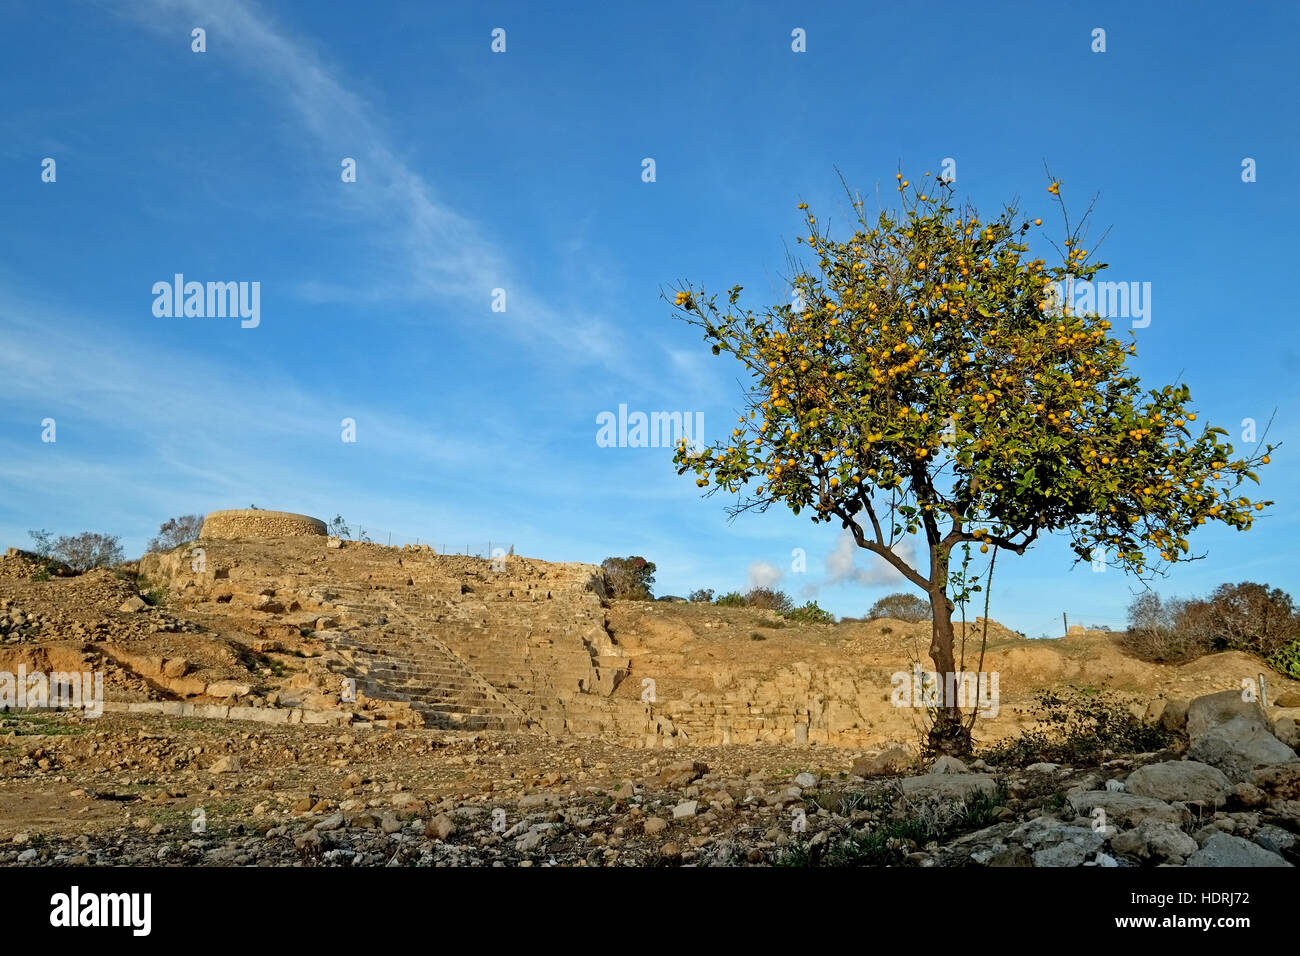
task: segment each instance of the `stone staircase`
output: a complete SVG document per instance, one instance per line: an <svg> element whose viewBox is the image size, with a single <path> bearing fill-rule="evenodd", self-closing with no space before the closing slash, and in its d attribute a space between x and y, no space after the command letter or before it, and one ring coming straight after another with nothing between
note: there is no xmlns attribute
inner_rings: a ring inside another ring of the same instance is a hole
<svg viewBox="0 0 1300 956"><path fill-rule="evenodd" d="M406 588L378 588L330 583L330 598L353 626L318 634L351 665L341 676L356 678L358 690L372 698L410 702L430 726L464 729L532 729L554 734L572 732L575 720L585 727L595 724L595 715L574 701L609 697L628 664L608 635L600 595L565 581L558 590L551 582L514 579L499 583L492 572L428 579Z"/></svg>
<svg viewBox="0 0 1300 956"><path fill-rule="evenodd" d="M406 701L424 717L426 726L448 729L479 730L519 730L533 726L534 720L434 635L421 630L402 606L381 592L357 591L334 586L338 604L350 615L370 619L376 623L344 630L318 632L328 646L351 664L339 676L355 678L358 693L374 699ZM354 591L346 596L337 594L342 590Z"/></svg>
<svg viewBox="0 0 1300 956"><path fill-rule="evenodd" d="M579 563L548 563L512 556L496 561L350 542L335 549L319 538L213 541L207 550L208 570L197 573L172 553L155 559L149 572L180 591L190 589L188 602L202 605L215 619L232 618L265 637L308 635L326 645L328 676L355 679L360 704L391 701L419 712L426 726L475 730L530 730L558 735L615 730L641 739L648 708L611 699L616 686L628 672L628 660L608 632L600 569ZM337 699L338 689L308 678L298 696Z"/></svg>
<svg viewBox="0 0 1300 956"><path fill-rule="evenodd" d="M475 595L476 600L448 605L421 599L403 601L403 610L415 613L448 649L545 730L556 735L567 731L568 702L585 695L608 696L626 669L626 662L615 653L604 627L603 611L595 595L591 604L552 600L543 594L509 590Z"/></svg>

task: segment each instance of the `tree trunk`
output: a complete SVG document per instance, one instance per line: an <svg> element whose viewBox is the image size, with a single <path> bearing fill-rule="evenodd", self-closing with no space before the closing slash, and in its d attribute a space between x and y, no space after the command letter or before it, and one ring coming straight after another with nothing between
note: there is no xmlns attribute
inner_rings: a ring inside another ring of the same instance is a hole
<svg viewBox="0 0 1300 956"><path fill-rule="evenodd" d="M932 611L932 640L929 651L938 678L941 697L940 709L934 714L934 723L929 732L929 747L934 753L956 755L969 754L973 746L969 731L965 728L955 695L949 700L946 693L951 681L957 681L952 615L953 607L946 594L948 574L948 555L942 548L934 547L931 554L931 589L929 594Z"/></svg>

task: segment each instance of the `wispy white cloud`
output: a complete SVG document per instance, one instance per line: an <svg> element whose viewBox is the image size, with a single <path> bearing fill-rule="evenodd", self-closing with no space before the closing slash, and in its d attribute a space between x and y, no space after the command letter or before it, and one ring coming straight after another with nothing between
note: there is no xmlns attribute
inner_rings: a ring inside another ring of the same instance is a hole
<svg viewBox="0 0 1300 956"><path fill-rule="evenodd" d="M652 388L661 385L633 357L637 354L612 323L587 309L554 305L518 277L518 272L498 243L439 196L437 189L401 157L379 109L354 91L356 85L298 35L277 24L268 12L245 0L231 0L215 5L205 0L141 0L132 10L143 25L173 37L202 22L208 31L209 56L231 57L243 69L285 100L307 133L318 142L358 161L358 183L337 190L338 200L373 230L368 238L374 260L369 283L311 280L299 289L305 300L371 304L379 301L458 303L460 314L487 315L493 288L506 289L508 309L497 331L552 345L565 363L601 365Z"/></svg>
<svg viewBox="0 0 1300 956"><path fill-rule="evenodd" d="M86 334L92 324L76 313L35 306L0 293L0 327L5 328L5 347L0 353L0 391L8 404L23 402L78 421L81 427L123 433L156 456L165 456L181 437L189 460L225 461L261 440L280 441L328 434L337 440L339 418L333 400L282 381L268 382L253 370L242 370L192 354L152 345L147 355ZM348 411L366 426L366 443L419 463L442 465L464 465L518 449L440 429L436 423L406 418L387 409L360 406Z"/></svg>

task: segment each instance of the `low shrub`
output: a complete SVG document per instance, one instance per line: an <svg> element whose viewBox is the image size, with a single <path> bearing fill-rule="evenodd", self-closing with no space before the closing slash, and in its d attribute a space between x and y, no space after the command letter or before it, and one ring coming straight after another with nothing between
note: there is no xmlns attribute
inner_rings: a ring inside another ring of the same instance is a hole
<svg viewBox="0 0 1300 956"><path fill-rule="evenodd" d="M998 742L981 750L977 755L992 765L1021 767L1038 762L1050 762L1073 766L1096 766L1111 754L1152 752L1164 749L1172 742L1173 734L1157 725L1148 723L1134 715L1123 701L1111 695L1095 693L1072 687L1064 691L1046 690L1039 693L1035 705L1036 725L1013 738Z"/></svg>
<svg viewBox="0 0 1300 956"><path fill-rule="evenodd" d="M834 622L834 616L820 607L815 601L809 601L803 606L784 612L783 616L788 620L794 623L805 624L825 624Z"/></svg>
<svg viewBox="0 0 1300 956"><path fill-rule="evenodd" d="M789 612L793 607L793 602L784 592L765 587L756 587L750 589L745 596L746 605L753 608L777 611L779 613Z"/></svg>
<svg viewBox="0 0 1300 956"><path fill-rule="evenodd" d="M1300 681L1300 639L1290 641L1267 659L1267 663L1281 674Z"/></svg>

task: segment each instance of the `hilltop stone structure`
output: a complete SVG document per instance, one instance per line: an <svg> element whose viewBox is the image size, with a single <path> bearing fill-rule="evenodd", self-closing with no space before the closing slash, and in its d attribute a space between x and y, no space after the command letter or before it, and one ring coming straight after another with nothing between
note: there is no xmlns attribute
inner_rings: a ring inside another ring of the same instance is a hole
<svg viewBox="0 0 1300 956"><path fill-rule="evenodd" d="M206 515L200 534L201 538L234 540L249 538L273 538L303 536L323 536L327 534L327 525L318 519L301 514L255 509L236 509L211 512Z"/></svg>

